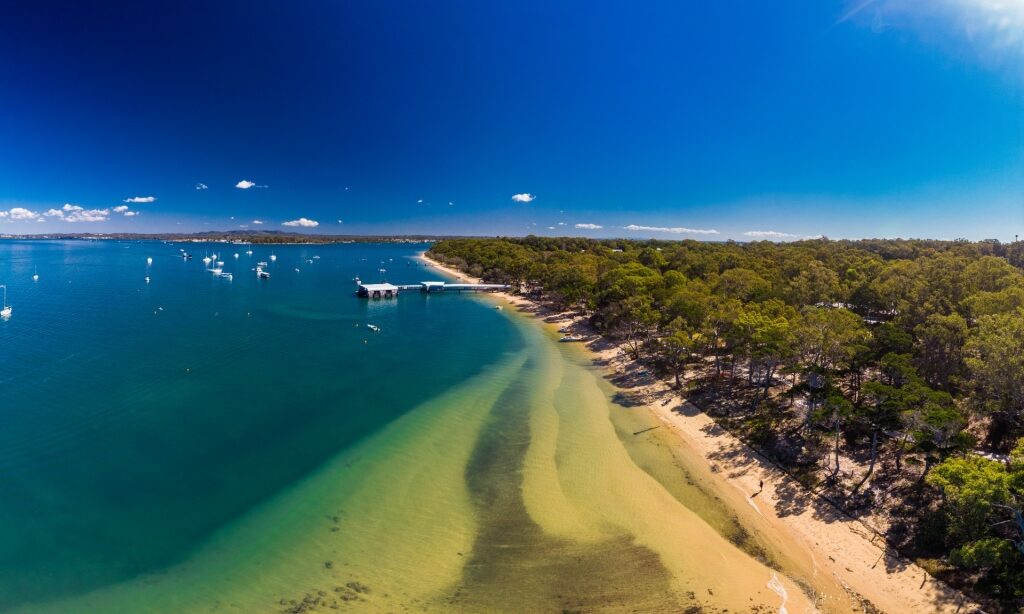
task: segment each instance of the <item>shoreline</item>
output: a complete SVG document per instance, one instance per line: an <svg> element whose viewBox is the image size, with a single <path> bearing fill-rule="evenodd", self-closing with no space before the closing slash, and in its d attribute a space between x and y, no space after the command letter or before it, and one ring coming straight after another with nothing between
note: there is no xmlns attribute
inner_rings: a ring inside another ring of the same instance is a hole
<svg viewBox="0 0 1024 614"><path fill-rule="evenodd" d="M726 430L664 382L652 376L628 372L642 369L615 345L588 329L589 339L582 348L601 369L606 378L613 380L624 375L642 379L629 388L631 394L642 397L646 409L673 433L675 442L702 460L722 487L720 492L738 512L746 507L752 520L771 536L780 535L807 555L814 575L824 573L835 579L855 603L866 611L905 612L909 611L952 613L981 610L979 606L963 594L930 575L926 571L891 548L874 530L857 519L848 516L829 502L805 487ZM496 291L498 296L535 318L547 319L559 315L526 297ZM429 266L458 279L480 283L479 279L442 264L421 253L418 257ZM574 328L581 326L581 317L566 317Z"/></svg>

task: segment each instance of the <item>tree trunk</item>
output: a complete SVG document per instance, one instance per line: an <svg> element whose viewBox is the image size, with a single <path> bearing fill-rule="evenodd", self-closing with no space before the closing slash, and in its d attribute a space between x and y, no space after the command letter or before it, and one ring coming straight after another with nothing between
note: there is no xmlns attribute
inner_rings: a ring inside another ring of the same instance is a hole
<svg viewBox="0 0 1024 614"><path fill-rule="evenodd" d="M909 433L904 433L904 437L899 446L897 447L895 459L895 465L897 472L901 472L902 468L902 457L904 452L906 448L907 441L909 440Z"/></svg>
<svg viewBox="0 0 1024 614"><path fill-rule="evenodd" d="M834 468L832 474L832 480L834 484L838 483L838 477L840 470L840 436L841 432L839 426L841 425L837 419L835 423L834 448Z"/></svg>
<svg viewBox="0 0 1024 614"><path fill-rule="evenodd" d="M763 396L764 400L768 398L771 385L776 367L772 366L767 369L765 377Z"/></svg>
<svg viewBox="0 0 1024 614"><path fill-rule="evenodd" d="M852 492L856 493L861 488L872 475L877 456L878 430L876 429L872 432L871 455L869 466L867 472L854 488Z"/></svg>

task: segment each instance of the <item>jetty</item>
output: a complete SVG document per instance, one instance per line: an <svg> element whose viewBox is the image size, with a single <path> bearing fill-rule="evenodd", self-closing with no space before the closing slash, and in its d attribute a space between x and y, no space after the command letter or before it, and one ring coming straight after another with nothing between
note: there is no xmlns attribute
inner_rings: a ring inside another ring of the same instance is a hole
<svg viewBox="0 0 1024 614"><path fill-rule="evenodd" d="M387 283L358 283L357 296L367 298L396 298L400 292L416 291L421 293L460 292L488 292L508 290L511 286L503 284L448 283L443 281L427 281L416 284L404 284L398 285Z"/></svg>

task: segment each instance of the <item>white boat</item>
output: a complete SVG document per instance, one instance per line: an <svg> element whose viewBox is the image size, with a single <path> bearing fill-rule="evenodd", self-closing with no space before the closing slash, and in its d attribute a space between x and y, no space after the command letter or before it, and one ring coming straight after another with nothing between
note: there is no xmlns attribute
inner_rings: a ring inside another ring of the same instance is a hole
<svg viewBox="0 0 1024 614"><path fill-rule="evenodd" d="M213 274L218 276L222 274L223 270L221 268L217 267L215 268L209 270L213 273Z"/></svg>
<svg viewBox="0 0 1024 614"><path fill-rule="evenodd" d="M3 288L3 298L2 307L0 307L0 318L6 319L11 317L13 311L12 306L7 304L6 293L6 285L0 285L0 288Z"/></svg>
<svg viewBox="0 0 1024 614"><path fill-rule="evenodd" d="M375 332L379 332L380 328L376 325L372 324L367 324L367 326L371 331Z"/></svg>
<svg viewBox="0 0 1024 614"><path fill-rule="evenodd" d="M257 267L256 270L256 274L258 278L263 279L269 279L270 276L268 272L264 271L261 267Z"/></svg>
<svg viewBox="0 0 1024 614"><path fill-rule="evenodd" d="M263 267L268 266L268 263L264 261L262 261L257 263L257 267Z"/></svg>
<svg viewBox="0 0 1024 614"><path fill-rule="evenodd" d="M145 283L148 284L152 281L151 280L150 277L146 276L145 279Z"/></svg>
<svg viewBox="0 0 1024 614"><path fill-rule="evenodd" d="M317 256L313 256L313 259L317 260L321 258L319 255L315 255Z"/></svg>
<svg viewBox="0 0 1024 614"><path fill-rule="evenodd" d="M246 255L250 256L254 253L253 252L252 250L248 250L244 253L246 253Z"/></svg>
<svg viewBox="0 0 1024 614"><path fill-rule="evenodd" d="M270 258L270 261L276 261L277 257L275 256L277 255L271 254L269 258Z"/></svg>
<svg viewBox="0 0 1024 614"><path fill-rule="evenodd" d="M224 272L219 274L220 277L229 281L233 280L233 274L229 272Z"/></svg>
<svg viewBox="0 0 1024 614"><path fill-rule="evenodd" d="M147 257L147 265L152 265L153 261L152 257Z"/></svg>
<svg viewBox="0 0 1024 614"><path fill-rule="evenodd" d="M203 263L208 265L209 264L214 260L208 256L204 256L203 260L202 258Z"/></svg>
<svg viewBox="0 0 1024 614"><path fill-rule="evenodd" d="M299 273L300 271L300 269L298 268L296 268L294 269L296 273Z"/></svg>
<svg viewBox="0 0 1024 614"><path fill-rule="evenodd" d="M311 259L307 259L306 262L310 264L314 263L313 262L313 260Z"/></svg>
<svg viewBox="0 0 1024 614"><path fill-rule="evenodd" d="M580 342L585 340L584 337L578 336L568 335L570 336L564 336L559 339L560 342Z"/></svg>
<svg viewBox="0 0 1024 614"><path fill-rule="evenodd" d="M241 256L237 253L234 253L233 256L236 260L237 259Z"/></svg>
<svg viewBox="0 0 1024 614"><path fill-rule="evenodd" d="M36 269L33 274L32 279L35 283L36 282L39 280L39 276L37 270L38 269Z"/></svg>
<svg viewBox="0 0 1024 614"><path fill-rule="evenodd" d="M216 264L217 267L222 267L225 263L222 261L217 261Z"/></svg>

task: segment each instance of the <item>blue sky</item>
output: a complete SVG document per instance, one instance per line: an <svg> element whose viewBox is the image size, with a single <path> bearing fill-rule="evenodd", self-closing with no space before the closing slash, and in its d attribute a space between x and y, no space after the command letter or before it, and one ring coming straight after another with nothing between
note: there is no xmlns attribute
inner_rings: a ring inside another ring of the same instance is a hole
<svg viewBox="0 0 1024 614"><path fill-rule="evenodd" d="M374 0L355 2L82 3L25 2L6 7L0 34L0 233L67 231L169 231L253 228L338 233L542 234L710 239L900 236L1013 240L1024 224L1024 1L946 0L859 0L855 2L444 2Z"/></svg>

